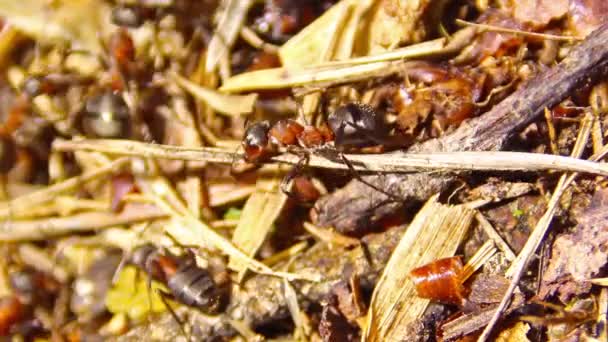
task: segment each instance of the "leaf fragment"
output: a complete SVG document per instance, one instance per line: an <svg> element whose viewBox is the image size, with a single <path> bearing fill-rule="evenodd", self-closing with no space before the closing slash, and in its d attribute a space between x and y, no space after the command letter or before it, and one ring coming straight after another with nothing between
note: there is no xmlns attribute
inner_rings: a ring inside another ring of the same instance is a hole
<svg viewBox="0 0 608 342"><path fill-rule="evenodd" d="M411 324L415 323L423 314L430 300L417 297L413 282L409 276L409 272L416 267L423 265L437 259L453 256L467 231L474 216L474 211L462 206L450 206L437 203L437 195L430 199L418 213L404 234L386 266L374 290L364 333L364 341L399 341L407 339Z"/></svg>

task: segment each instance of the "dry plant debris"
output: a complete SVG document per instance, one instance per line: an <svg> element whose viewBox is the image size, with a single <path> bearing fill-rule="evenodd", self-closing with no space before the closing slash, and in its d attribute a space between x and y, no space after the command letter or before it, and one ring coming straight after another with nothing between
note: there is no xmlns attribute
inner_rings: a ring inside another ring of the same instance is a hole
<svg viewBox="0 0 608 342"><path fill-rule="evenodd" d="M608 127L608 4L602 0L304 0L0 0L0 340L71 341L107 340L274 341L605 341L608 335L608 266L606 134Z"/></svg>

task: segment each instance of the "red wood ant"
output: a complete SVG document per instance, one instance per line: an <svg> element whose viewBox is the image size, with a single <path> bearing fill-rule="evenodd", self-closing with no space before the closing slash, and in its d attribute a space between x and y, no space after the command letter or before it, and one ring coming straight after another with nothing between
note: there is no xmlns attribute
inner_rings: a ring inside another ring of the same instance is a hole
<svg viewBox="0 0 608 342"><path fill-rule="evenodd" d="M244 159L251 167L258 167L280 153L281 148L301 156L301 160L284 180L281 187L285 193L290 194L285 187L302 168L311 152L316 153L328 159L344 163L355 176L369 186L395 199L394 196L362 180L355 171L351 162L347 160L343 153L352 151L363 152L370 151L379 152L387 148L392 148L400 146L399 137L391 135L391 128L385 121L383 116L368 105L357 103L350 103L338 108L328 116L327 124L317 127L308 125L304 126L291 119L277 121L273 126L267 121L257 122L247 128L243 139ZM233 171L237 173L241 171L233 167Z"/></svg>
<svg viewBox="0 0 608 342"><path fill-rule="evenodd" d="M194 258L182 259L168 253L162 253L154 246L150 244L146 244L136 249L131 258L131 262L145 271L152 278L160 281L166 284L169 289L170 293L161 293L162 296L166 296L188 306L196 308L207 314L218 314L225 308L227 293L223 287L218 286L209 271L196 265Z"/></svg>
<svg viewBox="0 0 608 342"><path fill-rule="evenodd" d="M284 147L292 151L323 148L328 149L332 148L339 151L349 151L360 150L367 147L382 145L387 146L394 146L394 140L390 138L390 128L385 122L383 117L370 106L358 103L351 103L340 107L328 116L328 124L319 127L311 126L304 126L291 119L281 120L272 125L267 121L256 122L246 130L242 143L245 154L244 158L248 163L259 164L267 161L272 157L278 154L280 147Z"/></svg>

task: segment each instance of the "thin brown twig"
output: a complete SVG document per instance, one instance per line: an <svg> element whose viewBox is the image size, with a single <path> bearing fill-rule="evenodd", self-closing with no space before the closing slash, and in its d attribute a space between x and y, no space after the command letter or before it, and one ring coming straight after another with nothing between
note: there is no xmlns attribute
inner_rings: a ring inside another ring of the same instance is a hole
<svg viewBox="0 0 608 342"><path fill-rule="evenodd" d="M16 198L4 203L0 203L0 218L6 218L11 216L11 210L22 211L35 205L50 201L54 199L59 195L74 189L83 184L91 180L116 171L129 162L129 158L120 158L107 165L55 184L40 190Z"/></svg>

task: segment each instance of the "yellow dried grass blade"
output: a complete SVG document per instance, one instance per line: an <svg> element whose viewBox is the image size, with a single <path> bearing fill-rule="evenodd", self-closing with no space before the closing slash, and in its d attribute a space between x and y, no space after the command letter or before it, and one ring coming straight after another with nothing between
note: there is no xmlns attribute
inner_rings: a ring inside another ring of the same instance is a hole
<svg viewBox="0 0 608 342"><path fill-rule="evenodd" d="M234 43L250 8L254 1L252 0L228 0L225 9L221 12L217 28L209 44L205 63L207 72L213 72L221 59L227 54Z"/></svg>
<svg viewBox="0 0 608 342"><path fill-rule="evenodd" d="M279 49L279 53L282 63L285 67L290 67L316 64L322 61L325 53L331 41L329 37L333 36L336 24L345 11L349 7L358 2L358 0L343 0L333 6L313 22L288 41Z"/></svg>
<svg viewBox="0 0 608 342"><path fill-rule="evenodd" d="M474 211L462 206L447 206L437 202L437 196L433 196L425 205L416 216L404 234L386 266L373 293L364 334L363 341L400 341L405 339L412 324L422 316L429 302L428 299L419 298L416 294L415 287L408 273L413 269L437 259L453 256L467 231L474 216Z"/></svg>
<svg viewBox="0 0 608 342"><path fill-rule="evenodd" d="M395 67L391 62L379 62L367 64L350 66L342 66L334 67L325 65L320 67L311 67L300 69L289 70L286 68L279 68L267 69L240 74L226 80L220 90L224 92L238 92L265 89L276 89L303 86L312 86L316 84L324 83L338 80L342 84L353 80L370 77L379 74L384 75L392 69L395 73L399 68Z"/></svg>
<svg viewBox="0 0 608 342"><path fill-rule="evenodd" d="M382 76L403 68L403 62L398 60L407 59L440 54L447 51L445 46L446 40L442 38L414 45L400 49L372 56L360 57L339 61L319 63L300 68L294 67L290 68L286 67L267 69L244 73L228 78L219 90L225 92L238 92L265 89L275 89L302 86L312 86L317 84L335 81L342 83L348 82L371 76Z"/></svg>
<svg viewBox="0 0 608 342"><path fill-rule="evenodd" d="M250 257L254 257L260 247L266 239L273 227L274 222L279 215L288 197L283 193L274 191L270 192L258 188L249 198L244 207L238 224L234 232L232 240L233 244ZM247 270L247 265L240 260L232 257L231 256L228 267L239 272L238 278L239 282L243 279Z"/></svg>
<svg viewBox="0 0 608 342"><path fill-rule="evenodd" d="M137 178L137 183L145 194L149 195L154 201L156 205L169 214L172 218L173 222L165 226L165 230L181 244L186 245L192 245L205 246L209 248L216 248L231 257L237 259L245 264L251 269L258 273L271 275L291 280L296 279L300 279L314 281L319 281L321 276L313 274L295 274L284 272L275 272L267 266L256 260L249 257L225 238L200 220L195 218L191 214L176 195L164 178L159 177L149 179L143 178Z"/></svg>
<svg viewBox="0 0 608 342"><path fill-rule="evenodd" d="M0 5L0 16L7 19L12 25L22 32L45 44L73 44L72 49L80 49L94 53L101 52L99 33L105 33L103 29L111 26L109 21L110 17L108 4L98 0L61 0L52 2L40 0L1 0Z"/></svg>
<svg viewBox="0 0 608 342"><path fill-rule="evenodd" d="M174 73L170 75L174 81L181 87L191 94L195 98L205 103L219 113L231 116L238 116L249 113L253 111L258 94L239 95L231 95L225 94L200 86L195 83L190 81L183 77Z"/></svg>

